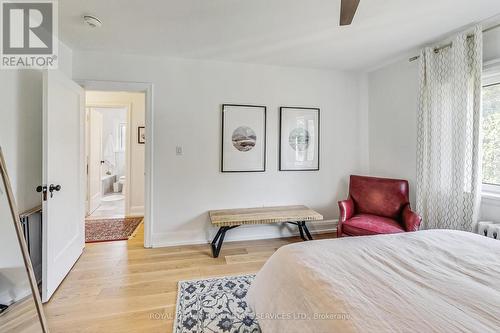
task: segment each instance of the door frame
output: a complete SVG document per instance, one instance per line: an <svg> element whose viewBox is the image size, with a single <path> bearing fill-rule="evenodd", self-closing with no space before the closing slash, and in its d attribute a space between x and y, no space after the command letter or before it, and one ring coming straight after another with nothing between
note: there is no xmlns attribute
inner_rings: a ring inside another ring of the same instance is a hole
<svg viewBox="0 0 500 333"><path fill-rule="evenodd" d="M91 207L91 199L92 199L90 191L90 179L89 175L90 167L89 161L92 151L90 141L92 130L92 125L91 121L92 117L91 114L94 108L85 106L85 146L85 164L86 190L86 204L87 202L86 211L86 217L92 214ZM102 128L101 131L101 156L100 160L102 160ZM102 181L100 180L100 184L101 200L102 198ZM102 167L99 167L99 180L102 176L101 171Z"/></svg>
<svg viewBox="0 0 500 333"><path fill-rule="evenodd" d="M152 239L152 231L154 223L154 211L153 207L154 197L154 185L153 181L154 175L153 159L154 155L154 137L153 133L154 129L153 117L154 113L153 100L153 84L145 82L108 81L79 79L73 80L81 85L85 90L102 91L140 92L145 93L145 126L147 129L146 133L145 156L145 183L144 196L145 200L144 205L144 247L151 248L153 244Z"/></svg>
<svg viewBox="0 0 500 333"><path fill-rule="evenodd" d="M104 109L123 108L127 110L127 117L126 115L127 123L126 139L125 160L125 173L126 181L125 185L126 189L125 202L125 209L124 216L130 216L130 201L129 188L131 176L131 157L132 135L130 129L131 120L133 110L131 104L123 103L96 103L98 104L92 103L94 104L86 104L86 108L93 109L99 108ZM87 89L90 90L95 90L93 89Z"/></svg>

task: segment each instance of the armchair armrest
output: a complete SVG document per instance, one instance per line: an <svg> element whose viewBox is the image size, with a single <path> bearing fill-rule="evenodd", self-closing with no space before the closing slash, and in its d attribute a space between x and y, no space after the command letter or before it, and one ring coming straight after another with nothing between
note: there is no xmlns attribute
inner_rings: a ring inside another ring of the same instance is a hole
<svg viewBox="0 0 500 333"><path fill-rule="evenodd" d="M349 219L354 215L355 211L355 206L353 201L350 197L349 199L341 201L338 202L339 208L339 219L337 229L337 237L342 237L343 234L342 229L342 223Z"/></svg>
<svg viewBox="0 0 500 333"><path fill-rule="evenodd" d="M338 202L340 214L339 217L339 224L349 219L353 216L355 212L355 208L353 200L350 197L349 199L341 201Z"/></svg>
<svg viewBox="0 0 500 333"><path fill-rule="evenodd" d="M407 232L415 231L418 231L422 220L421 216L416 213L412 211L409 204L407 204L404 208L402 214L402 221Z"/></svg>

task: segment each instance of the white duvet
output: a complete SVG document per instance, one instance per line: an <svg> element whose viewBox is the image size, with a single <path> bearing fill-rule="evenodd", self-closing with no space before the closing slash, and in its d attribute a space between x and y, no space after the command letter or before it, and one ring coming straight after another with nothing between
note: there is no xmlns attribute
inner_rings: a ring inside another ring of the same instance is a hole
<svg viewBox="0 0 500 333"><path fill-rule="evenodd" d="M256 314L263 332L441 332L500 332L500 241L465 232L433 230L402 234L361 237L354 237L298 243L280 248L269 260L257 275L249 291L249 302Z"/></svg>

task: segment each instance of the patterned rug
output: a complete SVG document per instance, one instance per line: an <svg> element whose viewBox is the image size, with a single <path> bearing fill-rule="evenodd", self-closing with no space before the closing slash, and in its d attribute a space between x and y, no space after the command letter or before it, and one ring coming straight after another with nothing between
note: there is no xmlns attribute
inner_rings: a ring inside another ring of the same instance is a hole
<svg viewBox="0 0 500 333"><path fill-rule="evenodd" d="M253 313L247 303L246 298L247 292L255 276L256 275L246 275L242 276L238 276L198 280L179 282L179 289L177 297L176 317L174 323L174 333L227 332L257 333L261 331Z"/></svg>
<svg viewBox="0 0 500 333"><path fill-rule="evenodd" d="M112 241L123 240L127 240L133 236L137 228L143 220L143 217L128 217L126 218L93 219L86 219L85 224L85 235L86 243Z"/></svg>

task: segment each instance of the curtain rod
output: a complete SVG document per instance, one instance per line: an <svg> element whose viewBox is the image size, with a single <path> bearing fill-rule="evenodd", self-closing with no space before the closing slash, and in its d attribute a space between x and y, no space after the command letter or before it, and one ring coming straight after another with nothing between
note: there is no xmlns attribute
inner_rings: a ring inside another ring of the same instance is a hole
<svg viewBox="0 0 500 333"><path fill-rule="evenodd" d="M452 47L452 43L448 43L448 44L438 47L435 48L434 51L436 53L442 50L447 48ZM493 30L500 27L500 23L496 25L492 26L483 30L482 32L485 33L489 31ZM409 58L409 62L412 62L419 59L420 57L420 55L416 55L416 56ZM467 38L471 38L472 36L473 35L468 35Z"/></svg>

